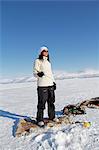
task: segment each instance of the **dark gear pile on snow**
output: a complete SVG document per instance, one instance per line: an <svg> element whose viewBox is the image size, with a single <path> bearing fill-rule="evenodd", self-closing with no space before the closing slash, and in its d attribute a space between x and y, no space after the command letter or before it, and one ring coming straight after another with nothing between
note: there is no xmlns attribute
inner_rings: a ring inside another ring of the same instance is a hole
<svg viewBox="0 0 99 150"><path fill-rule="evenodd" d="M80 106L72 105L69 105L65 106L63 110L63 114L68 115L72 114L76 115L85 114L85 108L81 108Z"/></svg>
<svg viewBox="0 0 99 150"><path fill-rule="evenodd" d="M75 114L73 115L85 114L86 113L85 110L86 107L91 108L99 108L99 97L94 97L96 98L91 98L90 100L86 100L75 105L69 105L65 106L63 110L63 114L68 115Z"/></svg>

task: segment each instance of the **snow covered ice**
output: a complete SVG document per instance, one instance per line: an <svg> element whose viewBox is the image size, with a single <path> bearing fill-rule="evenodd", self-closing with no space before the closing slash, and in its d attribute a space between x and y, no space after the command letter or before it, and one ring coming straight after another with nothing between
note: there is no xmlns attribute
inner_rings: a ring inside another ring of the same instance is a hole
<svg viewBox="0 0 99 150"><path fill-rule="evenodd" d="M99 150L99 109L87 109L87 113L84 115L75 116L74 119L76 121L90 121L92 125L88 128L84 128L81 124L74 124L62 126L58 128L53 127L43 132L42 133L42 129L39 133L32 133L27 136L17 137L15 137L15 133L17 124L20 118L36 116L37 98L36 87L36 83L34 79L33 81L33 78L28 79L30 78L23 77L23 78L15 80L2 80L2 83L0 85L0 150ZM57 86L57 90L55 91L56 95L56 100L55 104L56 108L56 116L60 115L60 111L68 104L75 104L81 101L92 98L97 97L99 97L99 77L88 74L87 75L86 77L84 76L80 78L76 75L76 76L70 79L64 78L68 76L64 75L64 77L63 77L58 74L56 82ZM47 117L47 110L46 109L43 116Z"/></svg>

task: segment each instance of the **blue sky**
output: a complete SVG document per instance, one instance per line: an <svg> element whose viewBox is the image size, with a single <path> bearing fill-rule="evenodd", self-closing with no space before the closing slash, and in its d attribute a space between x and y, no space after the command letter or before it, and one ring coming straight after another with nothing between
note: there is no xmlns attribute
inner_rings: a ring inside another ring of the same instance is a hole
<svg viewBox="0 0 99 150"><path fill-rule="evenodd" d="M4 76L8 76L32 74L34 60L38 57L39 49L42 45L47 45L49 48L50 59L52 63L53 70L64 70L68 72L80 71L89 68L95 69L99 69L99 51L98 53L99 47L99 2L97 1L2 1L1 5L2 9L1 18L2 27L1 33L2 37L1 56L0 63L2 64L2 68L0 73Z"/></svg>

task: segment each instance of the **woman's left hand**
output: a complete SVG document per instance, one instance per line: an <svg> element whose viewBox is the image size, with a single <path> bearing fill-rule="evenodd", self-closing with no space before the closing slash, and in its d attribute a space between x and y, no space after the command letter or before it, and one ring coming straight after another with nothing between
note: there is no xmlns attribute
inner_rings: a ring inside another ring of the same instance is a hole
<svg viewBox="0 0 99 150"><path fill-rule="evenodd" d="M54 90L56 90L56 83L54 81L53 84Z"/></svg>

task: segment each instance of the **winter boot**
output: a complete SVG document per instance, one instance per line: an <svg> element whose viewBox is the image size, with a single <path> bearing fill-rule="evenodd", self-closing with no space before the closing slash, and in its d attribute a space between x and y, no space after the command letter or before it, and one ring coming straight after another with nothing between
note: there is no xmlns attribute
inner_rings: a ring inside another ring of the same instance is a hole
<svg viewBox="0 0 99 150"><path fill-rule="evenodd" d="M41 121L39 123L38 121L38 126L43 127L44 127L44 123L45 122Z"/></svg>

